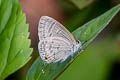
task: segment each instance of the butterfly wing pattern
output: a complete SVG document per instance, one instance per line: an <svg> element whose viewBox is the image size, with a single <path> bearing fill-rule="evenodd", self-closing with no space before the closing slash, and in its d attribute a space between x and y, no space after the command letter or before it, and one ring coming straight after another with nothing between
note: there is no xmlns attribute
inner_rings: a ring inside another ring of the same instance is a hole
<svg viewBox="0 0 120 80"><path fill-rule="evenodd" d="M47 63L56 62L61 61L62 62L66 60L68 56L73 55L73 53L75 53L80 47L81 49L81 43L80 41L76 41L71 33L61 24L52 18L47 16L42 16L40 19L38 27L38 31L39 41L38 45L39 53L43 61L45 61Z"/></svg>

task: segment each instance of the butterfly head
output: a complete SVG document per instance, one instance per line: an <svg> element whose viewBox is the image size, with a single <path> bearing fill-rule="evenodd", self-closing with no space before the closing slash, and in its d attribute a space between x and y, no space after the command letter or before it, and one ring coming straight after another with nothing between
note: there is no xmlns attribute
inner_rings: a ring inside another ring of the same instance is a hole
<svg viewBox="0 0 120 80"><path fill-rule="evenodd" d="M74 53L77 51L79 51L77 50L82 48L81 43L79 40L76 40L76 44L74 46Z"/></svg>

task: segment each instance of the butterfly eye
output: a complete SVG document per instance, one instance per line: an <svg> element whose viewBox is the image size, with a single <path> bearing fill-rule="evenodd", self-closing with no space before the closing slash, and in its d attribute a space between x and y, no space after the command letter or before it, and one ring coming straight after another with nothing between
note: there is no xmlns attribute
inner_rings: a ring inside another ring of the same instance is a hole
<svg viewBox="0 0 120 80"><path fill-rule="evenodd" d="M45 56L45 59L48 60L49 58L49 56Z"/></svg>
<svg viewBox="0 0 120 80"><path fill-rule="evenodd" d="M81 42L78 40L75 41L79 44Z"/></svg>

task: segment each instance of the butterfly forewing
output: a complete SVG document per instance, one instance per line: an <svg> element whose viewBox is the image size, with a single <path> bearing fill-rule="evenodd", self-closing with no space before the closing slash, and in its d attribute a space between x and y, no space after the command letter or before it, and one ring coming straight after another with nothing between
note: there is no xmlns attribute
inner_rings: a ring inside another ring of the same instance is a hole
<svg viewBox="0 0 120 80"><path fill-rule="evenodd" d="M74 43L75 41L75 40L71 33L61 24L52 18L47 16L42 16L40 19L38 27L38 31L39 39L40 40L47 37L60 37L64 38L70 42L71 44L71 42Z"/></svg>

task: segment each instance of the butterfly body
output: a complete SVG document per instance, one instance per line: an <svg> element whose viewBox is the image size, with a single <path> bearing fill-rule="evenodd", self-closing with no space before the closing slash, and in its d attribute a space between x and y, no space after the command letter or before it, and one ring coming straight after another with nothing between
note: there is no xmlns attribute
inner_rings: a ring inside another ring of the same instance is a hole
<svg viewBox="0 0 120 80"><path fill-rule="evenodd" d="M60 61L62 62L66 60L68 57L68 56L72 55L71 56L80 48L81 48L81 43L80 41L76 41L72 35L68 30L67 32L67 29L55 20L53 18L46 16L42 16L40 19L38 28L38 32L39 40L38 47L40 56L44 62L45 61L47 63L52 63L52 62L54 63Z"/></svg>

